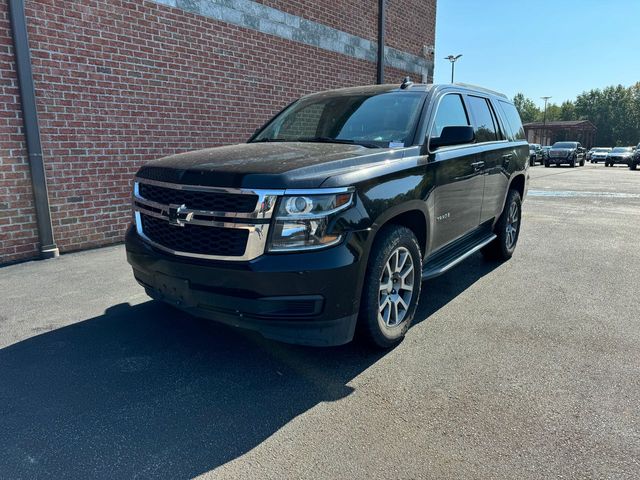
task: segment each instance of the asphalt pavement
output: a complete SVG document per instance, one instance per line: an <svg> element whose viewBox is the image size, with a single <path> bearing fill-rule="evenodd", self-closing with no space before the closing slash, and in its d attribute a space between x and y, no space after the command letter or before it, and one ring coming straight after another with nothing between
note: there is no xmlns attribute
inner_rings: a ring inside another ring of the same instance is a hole
<svg viewBox="0 0 640 480"><path fill-rule="evenodd" d="M357 343L329 349L297 347L264 340L260 336L187 316L147 298L132 277L121 246L69 254L54 260L27 262L0 269L0 478L119 478L283 478L378 479L407 478L460 479L640 479L640 172L591 164L576 168L532 168L519 245L512 260L502 264L485 262L478 254L445 275L425 283L416 322L401 345L388 353L373 353Z"/></svg>

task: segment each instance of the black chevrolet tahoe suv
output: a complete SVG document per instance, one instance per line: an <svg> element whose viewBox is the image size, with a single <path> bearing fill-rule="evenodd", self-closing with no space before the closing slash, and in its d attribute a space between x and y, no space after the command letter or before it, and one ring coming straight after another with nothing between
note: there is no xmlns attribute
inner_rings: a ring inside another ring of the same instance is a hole
<svg viewBox="0 0 640 480"><path fill-rule="evenodd" d="M134 221L126 236L127 257L136 279L149 294L194 315L257 331L266 337L292 343L325 346L348 343L356 334L385 349L401 342L413 319L423 280L438 276L479 250L492 259L505 260L512 256L519 236L522 202L527 190L529 150L517 110L505 96L484 89L458 84L436 86L406 82L400 86L384 85L349 88L308 95L291 104L258 130L246 144L219 147L173 155L147 164L138 171L134 181Z"/></svg>

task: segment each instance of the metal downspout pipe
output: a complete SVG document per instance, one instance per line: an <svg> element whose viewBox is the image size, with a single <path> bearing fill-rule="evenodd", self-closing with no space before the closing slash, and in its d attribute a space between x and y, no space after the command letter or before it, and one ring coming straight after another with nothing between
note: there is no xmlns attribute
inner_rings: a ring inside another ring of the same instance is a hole
<svg viewBox="0 0 640 480"><path fill-rule="evenodd" d="M49 201L36 105L36 101L26 23L24 0L8 0L10 21L14 48L15 61L20 93L24 131L29 162L39 238L40 248L40 254L42 258L53 258L59 256L59 251L54 240L50 211Z"/></svg>

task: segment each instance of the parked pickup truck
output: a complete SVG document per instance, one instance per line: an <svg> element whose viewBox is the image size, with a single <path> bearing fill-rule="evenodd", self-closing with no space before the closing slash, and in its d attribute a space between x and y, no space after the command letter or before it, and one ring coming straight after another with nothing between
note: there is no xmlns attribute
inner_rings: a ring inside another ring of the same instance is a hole
<svg viewBox="0 0 640 480"><path fill-rule="evenodd" d="M521 226L521 205L527 191L529 151L517 110L505 96L480 88L461 85L424 85L405 80L404 84L356 87L324 92L303 97L281 111L244 144L180 153L144 165L135 176L133 197L134 221L126 236L127 257L136 278L149 295L195 315L257 331L271 339L309 345L339 345L351 341L356 331L376 346L390 348L401 341L414 318L423 280L442 274L478 250L491 259L506 260L513 256Z"/></svg>

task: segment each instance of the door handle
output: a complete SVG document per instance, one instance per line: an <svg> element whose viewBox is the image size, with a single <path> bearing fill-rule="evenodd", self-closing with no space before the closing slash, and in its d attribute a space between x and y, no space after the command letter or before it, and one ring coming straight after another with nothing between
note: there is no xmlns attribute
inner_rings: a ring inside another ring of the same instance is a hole
<svg viewBox="0 0 640 480"><path fill-rule="evenodd" d="M474 169L474 171L477 171L484 167L485 163L484 161L478 161L476 162L472 162L471 165Z"/></svg>

